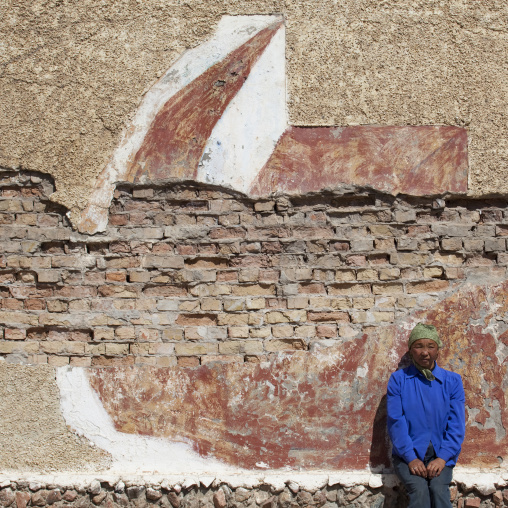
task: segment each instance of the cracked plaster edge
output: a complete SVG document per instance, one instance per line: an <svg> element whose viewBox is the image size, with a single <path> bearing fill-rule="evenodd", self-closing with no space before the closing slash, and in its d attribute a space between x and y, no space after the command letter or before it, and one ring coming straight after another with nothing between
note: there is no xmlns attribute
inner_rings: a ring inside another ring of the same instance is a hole
<svg viewBox="0 0 508 508"><path fill-rule="evenodd" d="M312 492L328 487L338 486L348 488L360 485L374 489L383 487L392 488L400 483L395 474L389 470L384 473L376 473L366 470L294 472L275 472L271 473L255 472L222 475L189 473L169 474L159 472L127 473L106 471L80 474L67 472L48 474L29 474L4 472L0 474L0 488L8 487L12 483L26 482L44 485L54 485L69 488L87 489L95 480L113 487L121 481L127 486L138 485L149 485L169 490L177 486L187 489L202 484L205 488L216 487L226 484L233 489L239 488L254 489L266 484L275 492L280 492L289 484L297 484L300 489ZM508 469L497 469L471 468L456 466L452 483L466 489L475 489L483 495L489 495L508 485Z"/></svg>

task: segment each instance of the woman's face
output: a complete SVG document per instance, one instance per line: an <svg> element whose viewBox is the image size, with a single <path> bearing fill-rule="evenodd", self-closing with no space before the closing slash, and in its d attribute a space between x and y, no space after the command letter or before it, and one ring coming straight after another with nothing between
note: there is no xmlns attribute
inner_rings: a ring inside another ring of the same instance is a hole
<svg viewBox="0 0 508 508"><path fill-rule="evenodd" d="M412 344L410 349L410 353L415 362L424 368L428 369L432 369L434 365L439 353L439 349L437 345L433 340L424 338L416 341Z"/></svg>

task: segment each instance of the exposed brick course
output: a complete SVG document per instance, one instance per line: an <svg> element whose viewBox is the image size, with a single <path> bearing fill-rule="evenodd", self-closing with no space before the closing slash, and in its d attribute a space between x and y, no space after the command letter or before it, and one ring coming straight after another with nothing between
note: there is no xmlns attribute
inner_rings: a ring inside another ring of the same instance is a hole
<svg viewBox="0 0 508 508"><path fill-rule="evenodd" d="M273 353L285 350L307 350L320 340L340 341L361 335L367 328L396 320L438 298L472 274L506 277L508 222L507 199L425 198L396 198L371 191L345 195L330 193L255 201L233 192L195 184L117 188L110 212L109 226L105 233L89 236L74 232L63 208L48 200L53 189L50 177L24 172L3 171L0 184L0 356L17 362L86 365L144 364L193 366L212 361L258 361Z"/></svg>

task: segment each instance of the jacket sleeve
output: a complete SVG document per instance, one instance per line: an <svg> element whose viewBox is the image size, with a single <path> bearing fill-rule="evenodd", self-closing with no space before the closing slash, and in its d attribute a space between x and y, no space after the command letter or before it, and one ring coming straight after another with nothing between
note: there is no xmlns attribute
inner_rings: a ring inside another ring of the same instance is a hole
<svg viewBox="0 0 508 508"><path fill-rule="evenodd" d="M450 406L447 424L440 450L438 456L447 462L455 457L460 453L462 443L465 436L465 396L462 381L460 375L454 374L450 389Z"/></svg>
<svg viewBox="0 0 508 508"><path fill-rule="evenodd" d="M395 452L407 463L417 458L414 448L413 442L409 434L407 421L403 413L402 404L402 396L399 376L395 376L396 373L393 373L389 380L387 388L387 424L388 432L392 442Z"/></svg>

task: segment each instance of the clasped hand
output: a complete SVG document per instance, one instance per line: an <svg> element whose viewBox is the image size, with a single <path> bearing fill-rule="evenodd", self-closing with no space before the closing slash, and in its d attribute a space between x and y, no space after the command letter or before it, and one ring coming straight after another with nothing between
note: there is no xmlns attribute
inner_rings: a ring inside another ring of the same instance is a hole
<svg viewBox="0 0 508 508"><path fill-rule="evenodd" d="M417 459L412 460L408 465L411 474L417 475L426 478L431 479L438 476L442 471L446 464L444 460L440 458L433 459L426 467L421 460Z"/></svg>

